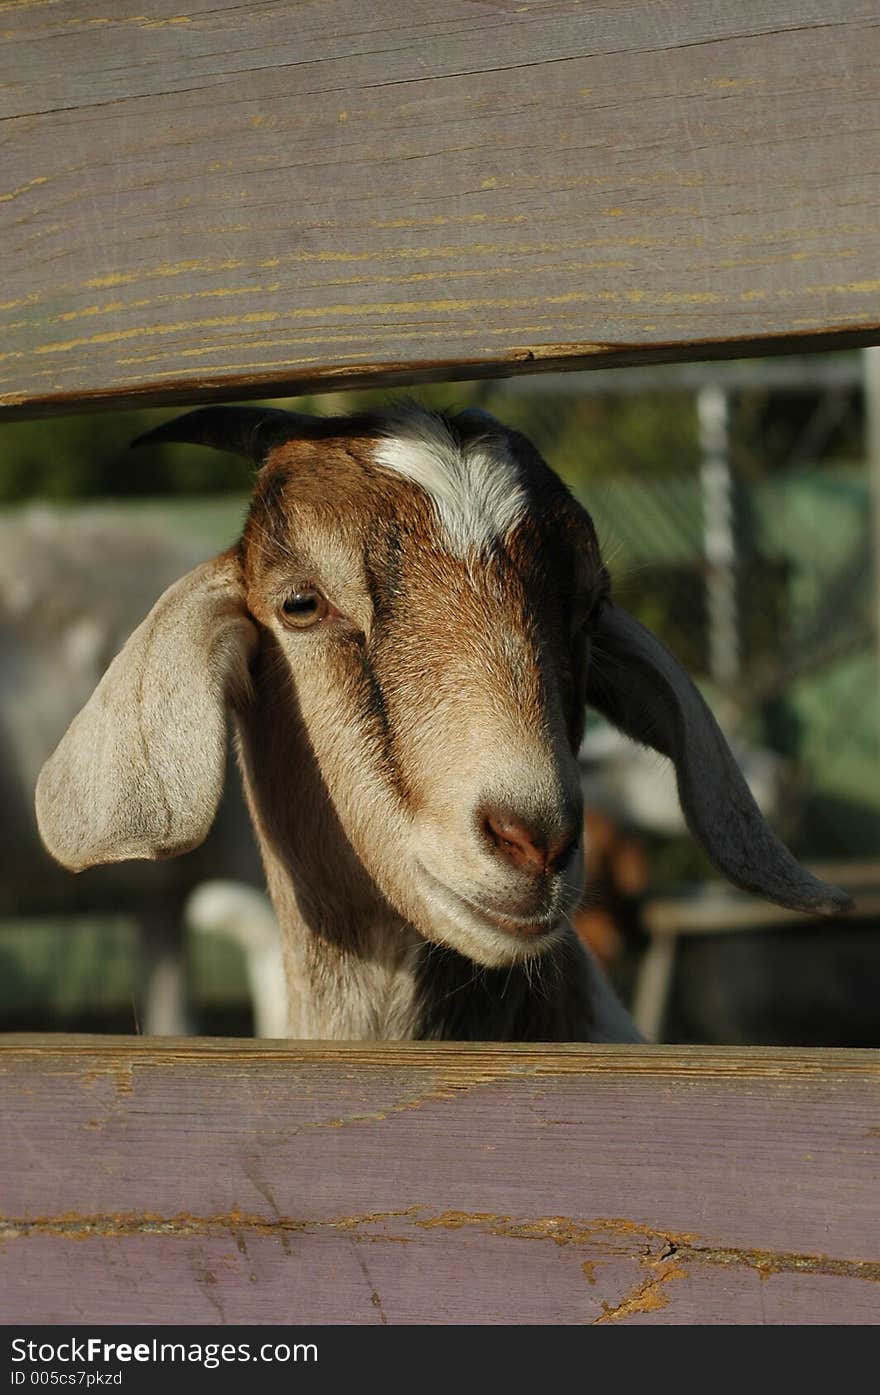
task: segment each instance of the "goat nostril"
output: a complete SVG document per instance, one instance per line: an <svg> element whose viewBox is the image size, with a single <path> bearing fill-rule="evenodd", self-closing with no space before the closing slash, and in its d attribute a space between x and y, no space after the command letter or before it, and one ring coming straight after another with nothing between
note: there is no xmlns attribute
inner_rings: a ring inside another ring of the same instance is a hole
<svg viewBox="0 0 880 1395"><path fill-rule="evenodd" d="M568 830L550 843L547 852L547 865L554 871L561 871L571 859L578 842L578 833Z"/></svg>
<svg viewBox="0 0 880 1395"><path fill-rule="evenodd" d="M534 874L558 870L569 858L577 842L577 834L568 829L556 838L550 838L508 810L488 808L481 811L478 822L485 839L498 854L517 868Z"/></svg>

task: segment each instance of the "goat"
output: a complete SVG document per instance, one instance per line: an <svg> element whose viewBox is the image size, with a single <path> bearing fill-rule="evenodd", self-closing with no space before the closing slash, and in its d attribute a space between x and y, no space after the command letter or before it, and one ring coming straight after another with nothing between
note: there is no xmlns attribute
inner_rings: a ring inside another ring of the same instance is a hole
<svg viewBox="0 0 880 1395"><path fill-rule="evenodd" d="M69 870L118 859L173 857L199 845L209 830L222 787L228 710L233 712L246 793L282 935L293 1036L339 1039L638 1040L632 1023L567 923L579 898L583 822L577 760L588 702L635 739L672 758L688 826L730 880L786 905L827 914L846 908L849 898L806 873L765 823L707 706L671 653L614 602L591 519L526 438L479 411L439 414L404 405L376 413L322 419L255 407L203 408L163 425L139 440L195 442L240 452L261 466L246 523L238 543L171 586L127 643L39 776L36 811L45 845Z"/></svg>

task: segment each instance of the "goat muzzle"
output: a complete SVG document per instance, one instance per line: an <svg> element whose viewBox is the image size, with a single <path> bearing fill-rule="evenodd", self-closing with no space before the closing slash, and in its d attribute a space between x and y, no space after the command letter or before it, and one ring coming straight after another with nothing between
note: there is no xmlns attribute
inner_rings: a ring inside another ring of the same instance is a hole
<svg viewBox="0 0 880 1395"><path fill-rule="evenodd" d="M571 858L579 841L579 828L569 823L564 828L548 831L503 807L485 806L478 811L477 820L484 842L494 854L520 872L533 876L550 876L562 871Z"/></svg>

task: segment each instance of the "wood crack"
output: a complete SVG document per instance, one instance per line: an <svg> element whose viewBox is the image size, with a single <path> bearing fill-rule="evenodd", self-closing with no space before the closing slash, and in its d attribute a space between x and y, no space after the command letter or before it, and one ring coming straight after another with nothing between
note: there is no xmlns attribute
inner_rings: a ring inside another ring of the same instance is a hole
<svg viewBox="0 0 880 1395"><path fill-rule="evenodd" d="M598 1321L611 1321L635 1311L649 1311L656 1307L661 1286L686 1275L690 1265L742 1266L756 1271L764 1280L777 1273L800 1273L880 1282L880 1262L807 1253L707 1244L696 1234L671 1232L622 1218L573 1219L565 1216L522 1218L488 1212L449 1211L426 1215L423 1207L411 1206L404 1209L317 1219L302 1219L279 1215L273 1218L233 1210L227 1213L201 1216L185 1213L166 1217L153 1213L124 1213L84 1216L70 1214L45 1218L0 1220L0 1243L44 1235L73 1240L144 1235L166 1235L180 1238L233 1233L236 1237L263 1236L283 1239L292 1234L318 1234L333 1230L350 1232L355 1239L382 1243L416 1238L400 1231L450 1230L477 1230L485 1234L519 1240L539 1240L561 1246L589 1247L594 1254L584 1275L592 1281L592 1270L605 1259L631 1257L649 1270L647 1277L614 1309L608 1309ZM396 1233L383 1230L391 1222Z"/></svg>
<svg viewBox="0 0 880 1395"><path fill-rule="evenodd" d="M487 63L476 68L456 67L410 76L402 76L371 82L320 86L316 89L297 89L299 99L311 97L461 80L619 57L655 55L716 46L736 40L752 41L818 30L843 28L846 21L818 21L805 23L753 29L747 33L709 35L652 46L592 48L584 41L574 52L555 54L500 64ZM366 59L400 51L394 48L323 54L317 58L246 64L237 69L219 69L205 73L202 80L192 85L160 90L145 83L141 89L97 100L74 99L55 107L18 110L0 118L1 123L73 112L88 112L129 103L150 102L167 97L186 96L259 79L257 75L324 66L331 67L349 61ZM479 41L482 31L474 29L475 40Z"/></svg>
<svg viewBox="0 0 880 1395"><path fill-rule="evenodd" d="M670 1298L662 1286L675 1279L687 1277L687 1268L675 1260L666 1260L660 1263L649 1262L653 1272L625 1296L620 1302L613 1306L603 1302L603 1313L595 1321L594 1325L617 1321L630 1316L657 1311L667 1306Z"/></svg>

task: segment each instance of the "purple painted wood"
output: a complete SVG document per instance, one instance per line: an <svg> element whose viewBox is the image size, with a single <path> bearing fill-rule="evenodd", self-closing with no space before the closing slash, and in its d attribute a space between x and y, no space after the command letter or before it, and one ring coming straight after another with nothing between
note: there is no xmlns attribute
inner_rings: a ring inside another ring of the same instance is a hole
<svg viewBox="0 0 880 1395"><path fill-rule="evenodd" d="M0 1038L0 1087L4 1125L0 1148L0 1277L4 1320L206 1322L877 1322L880 1318L880 1060L871 1052L421 1045L371 1047L190 1041Z"/></svg>
<svg viewBox="0 0 880 1395"><path fill-rule="evenodd" d="M443 0L321 0L244 4L237 0L184 0L172 16L163 0L141 0L134 15L111 0L23 0L3 9L0 33L9 77L0 94L5 134L0 219L5 284L0 311L0 403L8 414L79 409L97 403L177 401L656 359L880 339L876 230L880 216L880 38L874 0L741 0L734 6L687 0L522 5Z"/></svg>

